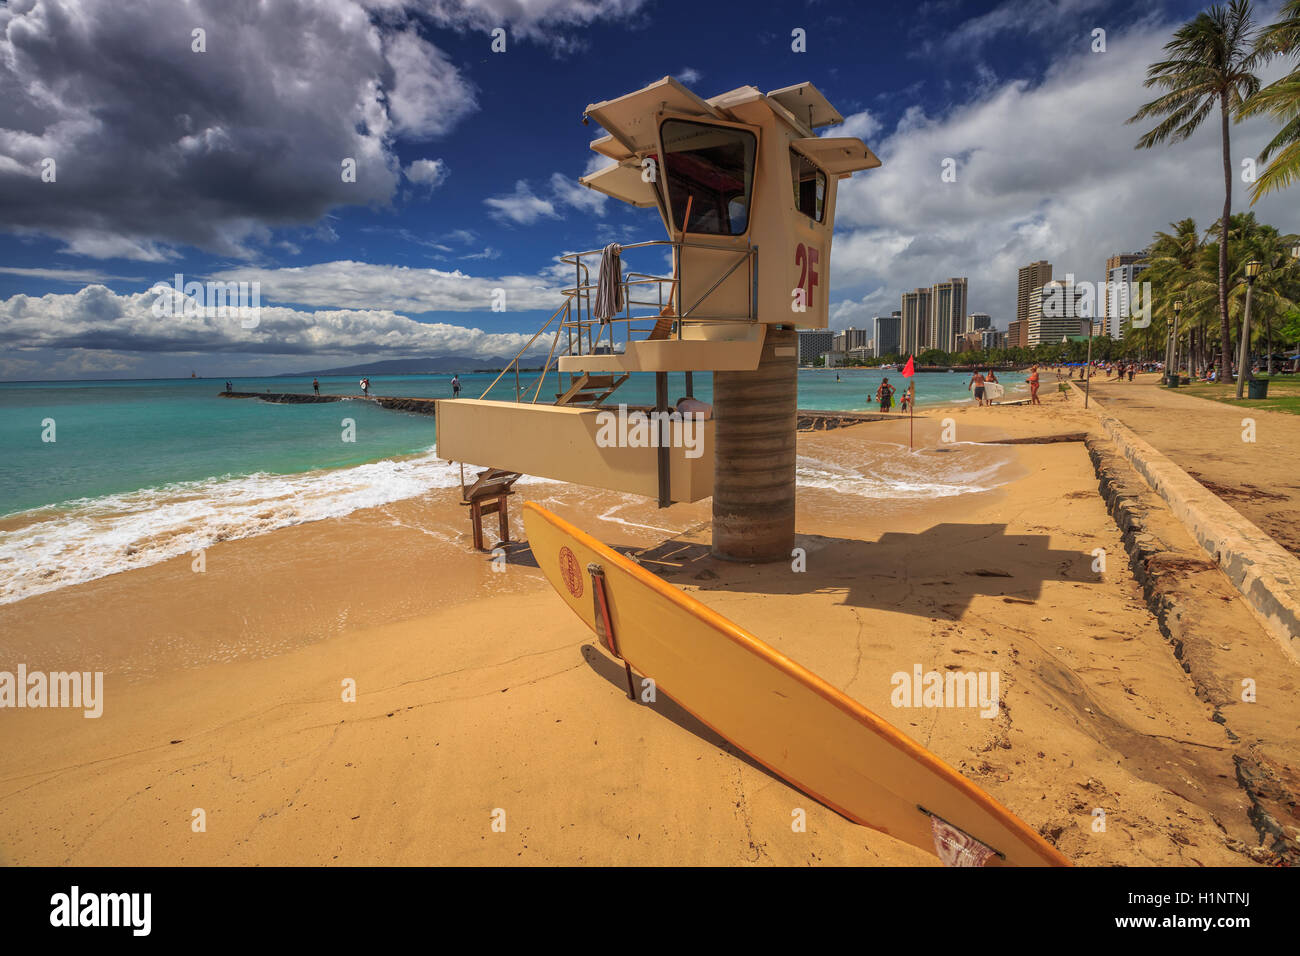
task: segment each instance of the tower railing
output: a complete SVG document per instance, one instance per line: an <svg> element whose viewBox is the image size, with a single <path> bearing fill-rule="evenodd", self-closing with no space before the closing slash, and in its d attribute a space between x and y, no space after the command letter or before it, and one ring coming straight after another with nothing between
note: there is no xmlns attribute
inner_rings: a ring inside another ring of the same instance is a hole
<svg viewBox="0 0 1300 956"><path fill-rule="evenodd" d="M599 276L599 261L603 248L561 255L560 262L574 267L575 285L561 290L565 300L479 397L484 399L513 367L515 374L515 401L521 401L533 383L523 386L520 377L520 360L553 324L554 330L548 355L530 401L537 403L544 381L561 356L620 354L630 342L655 335L667 321L672 323L671 336L680 340L685 323L757 322L757 247L750 245L739 249L692 240L668 240L664 239L621 245L621 257L632 251L655 247L668 248L677 274L668 276L633 270L621 273L622 313L603 321L592 315L598 283L592 280L593 271ZM734 255L734 259L703 294L683 305L683 248L704 249ZM717 289L742 267L748 269L748 308L744 314L693 316ZM595 258L595 270L589 263Z"/></svg>

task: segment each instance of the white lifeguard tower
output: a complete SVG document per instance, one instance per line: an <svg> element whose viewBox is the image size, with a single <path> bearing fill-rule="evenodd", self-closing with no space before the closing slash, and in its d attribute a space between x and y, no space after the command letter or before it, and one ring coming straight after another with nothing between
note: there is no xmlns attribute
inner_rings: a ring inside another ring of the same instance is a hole
<svg viewBox="0 0 1300 956"><path fill-rule="evenodd" d="M602 249L562 256L576 276L559 309L495 381L515 368L516 401L442 400L437 407L437 441L441 457L657 498L661 505L713 496L713 554L730 560L788 560L794 539L797 346L795 328L826 328L829 262L837 184L843 178L881 163L859 138L818 137L814 131L844 120L810 82L765 93L750 85L704 100L670 77L631 94L588 106L584 114L607 131L590 145L611 164L579 181L631 205L657 209L669 238L622 245L621 312L601 322L593 316ZM667 375L669 371L692 373L713 372L714 418L703 425L703 454L690 458L683 447L601 447L596 441L600 408L633 371L657 373L657 410L668 410ZM544 371L529 399L519 387L519 358L552 327L553 336ZM628 265L632 257L670 254L672 276L636 271ZM552 368L558 372L553 402L542 398L542 389Z"/></svg>

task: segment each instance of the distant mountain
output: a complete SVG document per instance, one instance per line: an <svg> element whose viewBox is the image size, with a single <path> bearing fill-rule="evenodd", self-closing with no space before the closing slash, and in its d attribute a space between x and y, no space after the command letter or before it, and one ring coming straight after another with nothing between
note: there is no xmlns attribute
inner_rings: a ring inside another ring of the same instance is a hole
<svg viewBox="0 0 1300 956"><path fill-rule="evenodd" d="M377 361L347 366L288 373L280 373L279 377L314 377L338 375L394 375L432 373L467 373L477 369L499 370L505 368L512 358L498 356L492 357L449 355L437 357ZM525 360L525 365L540 364L541 359Z"/></svg>

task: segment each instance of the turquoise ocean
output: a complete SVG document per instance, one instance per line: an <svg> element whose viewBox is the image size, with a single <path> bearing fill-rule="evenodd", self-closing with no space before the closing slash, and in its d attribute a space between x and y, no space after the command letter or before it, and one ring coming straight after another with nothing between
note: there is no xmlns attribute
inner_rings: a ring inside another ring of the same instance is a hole
<svg viewBox="0 0 1300 956"><path fill-rule="evenodd" d="M0 383L0 604L230 540L388 503L459 483L459 468L437 458L433 416L388 411L368 402L289 405L219 398L224 379ZM799 408L827 410L868 410L882 375L899 384L897 371L840 370L799 372ZM371 376L371 395L451 398L450 375ZM917 375L918 406L968 401L967 374L923 373ZM945 482L912 482L902 473L892 486L886 475L879 493L939 494L981 488L987 476L948 476ZM311 392L311 378L231 378L235 391ZM654 376L637 374L615 396L627 404L653 404ZM320 379L323 394L360 395L358 378L349 376ZM836 474L801 460L800 483L836 486ZM496 375L461 374L462 397L479 397ZM502 379L488 398L514 399L514 374ZM709 401L712 376L697 374L695 396ZM684 375L670 375L670 399L685 395ZM355 421L355 442L342 441L344 418ZM537 373L521 373L522 385L536 387ZM547 394L556 391L553 372L545 384Z"/></svg>

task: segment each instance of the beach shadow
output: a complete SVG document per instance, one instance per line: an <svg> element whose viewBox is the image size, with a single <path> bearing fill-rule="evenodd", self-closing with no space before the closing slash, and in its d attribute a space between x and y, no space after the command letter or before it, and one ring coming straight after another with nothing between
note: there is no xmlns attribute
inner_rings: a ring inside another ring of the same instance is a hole
<svg viewBox="0 0 1300 956"><path fill-rule="evenodd" d="M509 542L499 542L494 546L505 551L505 564L512 566L518 566L536 568L540 567L528 542L513 541ZM493 560L491 551L484 553L488 561Z"/></svg>
<svg viewBox="0 0 1300 956"><path fill-rule="evenodd" d="M792 561L758 565L736 564L703 557L679 568L648 563L644 566L677 585L692 584L704 590L790 595L843 592L843 605L867 609L885 609L927 617L961 617L976 596L1000 597L1007 603L1036 604L1046 581L1098 582L1099 576L1092 571L1092 553L1051 548L1048 534L1007 534L1007 525L942 523L918 533L887 532L877 542L812 535L797 535L796 546L806 552L804 571L793 570Z"/></svg>
<svg viewBox="0 0 1300 956"><path fill-rule="evenodd" d="M660 690L656 689L656 701L652 704L628 701L629 706L639 706L654 710L657 714L715 747L723 751L785 786L796 790L792 785L753 759L692 715ZM615 687L626 697L627 685L626 674L622 662L612 659L592 644L585 644L580 648L584 661L592 671ZM637 676L636 689L640 690L640 677L650 675L638 675L634 668L633 673Z"/></svg>

